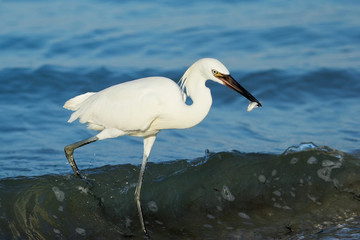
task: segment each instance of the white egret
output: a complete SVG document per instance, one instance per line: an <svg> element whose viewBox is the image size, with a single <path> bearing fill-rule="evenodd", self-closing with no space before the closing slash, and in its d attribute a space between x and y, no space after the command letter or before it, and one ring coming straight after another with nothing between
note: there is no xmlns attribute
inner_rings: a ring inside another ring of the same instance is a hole
<svg viewBox="0 0 360 240"><path fill-rule="evenodd" d="M84 140L66 146L64 150L67 158L76 176L82 177L73 157L74 150L87 144L100 140L127 135L144 137L144 147L143 158L138 181L135 191L135 200L142 229L147 235L141 208L140 195L146 164L152 147L158 132L163 129L181 129L193 127L202 121L208 113L212 104L212 98L210 90L205 84L208 79L229 87L246 97L250 102L248 109L250 111L255 107L261 107L260 102L232 78L228 70L220 61L210 58L205 58L197 61L186 71L179 82L180 86L170 79L162 77L151 77L139 79L115 85L98 92L90 92L74 97L65 103L64 108L74 111L67 122L72 122L77 119L82 123L86 123L90 129L101 131L96 135ZM186 97L192 98L192 105L186 105Z"/></svg>

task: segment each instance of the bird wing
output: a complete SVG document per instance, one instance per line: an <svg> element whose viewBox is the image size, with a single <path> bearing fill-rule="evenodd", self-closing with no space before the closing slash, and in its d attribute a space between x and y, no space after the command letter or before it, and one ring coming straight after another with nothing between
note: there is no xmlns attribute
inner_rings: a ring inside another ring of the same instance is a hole
<svg viewBox="0 0 360 240"><path fill-rule="evenodd" d="M162 114L164 107L169 105L169 101L174 97L182 98L180 89L176 83L169 79L160 77L152 77L132 81L112 86L90 96L82 102L80 107L73 113L69 120L70 123L78 118L81 123L88 123L89 128L96 130L102 130L106 128L115 128L127 132L145 131L151 124L154 120Z"/></svg>

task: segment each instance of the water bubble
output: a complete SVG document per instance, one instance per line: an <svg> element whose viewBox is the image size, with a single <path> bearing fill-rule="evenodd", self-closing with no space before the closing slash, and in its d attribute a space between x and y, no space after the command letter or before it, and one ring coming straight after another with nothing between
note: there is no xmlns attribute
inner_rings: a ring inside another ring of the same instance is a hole
<svg viewBox="0 0 360 240"><path fill-rule="evenodd" d="M65 197L65 193L62 191L57 187L52 187L52 189L54 193L57 200L61 202L64 201Z"/></svg>
<svg viewBox="0 0 360 240"><path fill-rule="evenodd" d="M263 175L259 175L258 178L259 182L264 183L266 182L266 177Z"/></svg>
<svg viewBox="0 0 360 240"><path fill-rule="evenodd" d="M318 177L322 179L327 182L331 182L332 180L330 176L331 176L332 169L336 168L340 168L342 165L342 163L340 162L335 163L329 160L324 160L322 163L322 164L324 167L320 169L318 169L317 173Z"/></svg>
<svg viewBox="0 0 360 240"><path fill-rule="evenodd" d="M75 229L76 233L79 233L77 234L85 236L86 231L84 230L86 229L80 228L79 227Z"/></svg>
<svg viewBox="0 0 360 240"><path fill-rule="evenodd" d="M87 188L81 187L83 186L78 186L78 188L77 188L80 192L80 193L84 194L88 194L89 189Z"/></svg>
<svg viewBox="0 0 360 240"><path fill-rule="evenodd" d="M290 160L290 164L295 164L300 160L298 158L294 157Z"/></svg>
<svg viewBox="0 0 360 240"><path fill-rule="evenodd" d="M203 227L208 228L213 228L213 226L209 224L204 224Z"/></svg>
<svg viewBox="0 0 360 240"><path fill-rule="evenodd" d="M286 210L290 210L292 209L288 206L283 206L282 208Z"/></svg>
<svg viewBox="0 0 360 240"><path fill-rule="evenodd" d="M281 192L278 190L277 190L273 192L274 195L280 197L281 196Z"/></svg>
<svg viewBox="0 0 360 240"><path fill-rule="evenodd" d="M331 176L331 168L320 168L322 169L318 169L317 173L318 177L322 179L327 182L331 181L330 174Z"/></svg>
<svg viewBox="0 0 360 240"><path fill-rule="evenodd" d="M247 215L247 214L243 212L239 212L238 215L239 216L242 218L247 219L249 220L250 218L251 217Z"/></svg>
<svg viewBox="0 0 360 240"><path fill-rule="evenodd" d="M158 210L158 207L155 201L149 201L148 203L148 207L150 211L155 212L159 211Z"/></svg>
<svg viewBox="0 0 360 240"><path fill-rule="evenodd" d="M317 164L318 160L313 156L311 156L307 161L308 164Z"/></svg>
<svg viewBox="0 0 360 240"><path fill-rule="evenodd" d="M330 167L336 164L332 161L330 160L325 160L323 161L322 162L322 166L325 167Z"/></svg>
<svg viewBox="0 0 360 240"><path fill-rule="evenodd" d="M277 208L282 208L282 206L278 203L274 203L274 205L273 206Z"/></svg>
<svg viewBox="0 0 360 240"><path fill-rule="evenodd" d="M317 198L313 196L312 196L309 194L307 194L307 196L311 201L316 202L316 200Z"/></svg>
<svg viewBox="0 0 360 240"><path fill-rule="evenodd" d="M232 194L229 189L226 185L224 185L221 193L223 198L226 200L230 201L234 201L235 199L235 198Z"/></svg>
<svg viewBox="0 0 360 240"><path fill-rule="evenodd" d="M125 224L126 228L129 228L131 225L132 220L128 217L126 217L125 220Z"/></svg>

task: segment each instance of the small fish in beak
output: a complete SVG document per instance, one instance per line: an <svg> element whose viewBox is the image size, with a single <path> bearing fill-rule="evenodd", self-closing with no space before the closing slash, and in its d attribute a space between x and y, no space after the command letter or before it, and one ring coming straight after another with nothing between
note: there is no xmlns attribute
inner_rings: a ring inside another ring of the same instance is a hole
<svg viewBox="0 0 360 240"><path fill-rule="evenodd" d="M249 112L254 108L258 108L259 107L257 102L250 102L248 106L247 111Z"/></svg>

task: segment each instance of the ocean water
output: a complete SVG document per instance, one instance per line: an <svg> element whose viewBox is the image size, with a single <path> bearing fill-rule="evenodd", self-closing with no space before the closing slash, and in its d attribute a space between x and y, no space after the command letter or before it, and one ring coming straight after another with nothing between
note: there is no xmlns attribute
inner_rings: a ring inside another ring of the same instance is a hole
<svg viewBox="0 0 360 240"><path fill-rule="evenodd" d="M205 120L191 129L160 132L153 148L146 171L142 194L145 221L151 237L157 239L360 239L359 219L360 117L360 3L356 1L187 1L175 2L156 0L151 2L133 1L0 1L0 239L143 239L133 197L142 155L142 139L128 136L93 143L75 151L75 158L80 169L89 178L88 182L75 178L64 154L63 146L97 134L79 123L66 123L71 112L62 108L65 100L88 91L98 91L115 84L146 76L165 76L177 81L192 63L203 57L213 57L222 61L234 77L262 103L263 108L246 112L248 101L234 91L214 83L207 83L213 94L213 106Z"/></svg>

